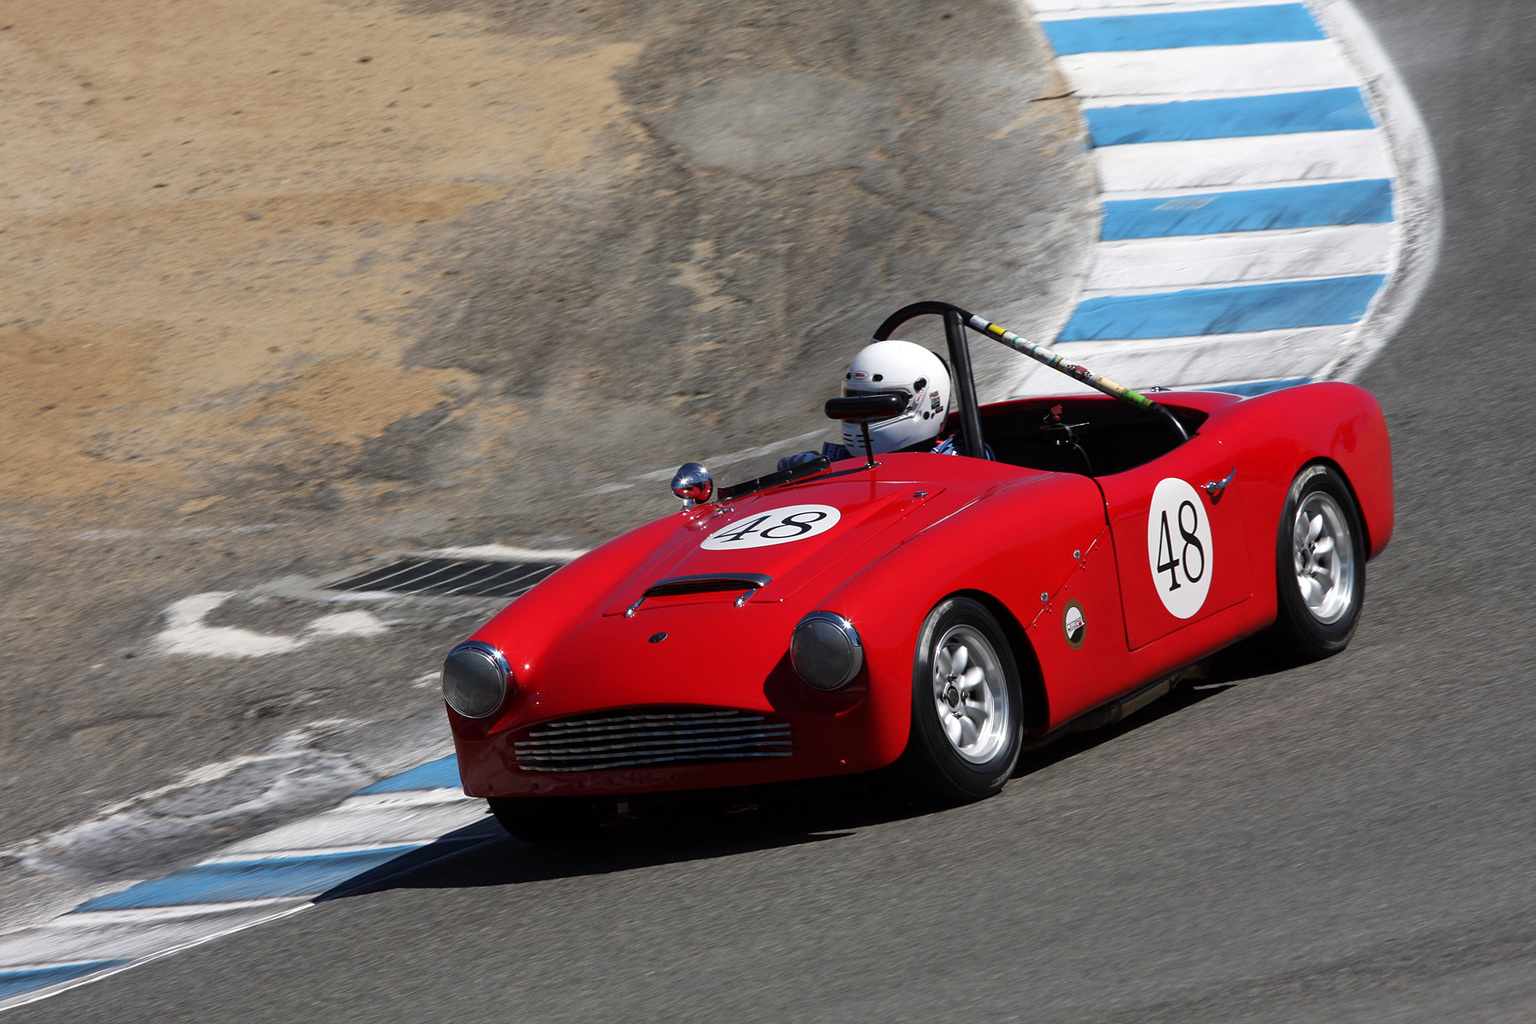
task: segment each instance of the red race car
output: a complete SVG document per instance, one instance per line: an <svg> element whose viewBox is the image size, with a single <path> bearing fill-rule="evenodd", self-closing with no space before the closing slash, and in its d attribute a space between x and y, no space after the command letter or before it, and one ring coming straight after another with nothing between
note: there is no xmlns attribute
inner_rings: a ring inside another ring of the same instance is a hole
<svg viewBox="0 0 1536 1024"><path fill-rule="evenodd" d="M685 507L583 555L519 598L447 655L442 678L465 793L485 798L510 833L534 841L553 839L680 791L727 790L896 767L893 774L927 797L959 803L1000 791L1024 747L1070 729L1113 720L1166 693L1186 668L1255 632L1298 660L1329 656L1347 645L1363 605L1366 561L1384 549L1394 527L1389 444L1381 409L1369 393L1346 383L1305 384L1251 397L1216 391L1159 393L1155 402L948 303L921 302L897 311L874 334L878 343L915 315L943 317L956 410L936 414L975 458L922 450L875 454L868 431L911 406L907 393L857 393L827 401L827 412L866 440L855 458L803 457L762 476L716 490L703 466L685 465L673 485ZM995 339L1104 393L1010 401L979 407L972 378L966 331Z"/></svg>

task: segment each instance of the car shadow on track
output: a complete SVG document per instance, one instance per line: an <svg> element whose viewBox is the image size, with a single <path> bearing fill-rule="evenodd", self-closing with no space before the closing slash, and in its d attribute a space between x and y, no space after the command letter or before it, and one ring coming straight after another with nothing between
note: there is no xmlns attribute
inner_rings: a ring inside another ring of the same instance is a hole
<svg viewBox="0 0 1536 1024"><path fill-rule="evenodd" d="M614 873L667 864L734 856L772 849L831 842L853 835L857 829L941 812L932 806L914 803L897 794L881 772L866 776L791 784L766 792L759 803L676 810L655 819L630 822L604 830L589 840L560 846L533 846L509 837L489 814L482 821L447 834L428 845L352 879L317 897L321 902L402 889L455 889L504 886L544 880ZM1013 777L1032 774L1225 692L1241 681L1283 669L1242 645L1213 658L1200 678L1114 724L1066 737L1023 755Z"/></svg>
<svg viewBox="0 0 1536 1024"><path fill-rule="evenodd" d="M1018 778L1046 768L1230 690L1245 680L1263 678L1291 669L1293 665L1276 659L1259 641L1249 638L1211 656L1197 667L1191 678L1174 687L1172 692L1119 721L1079 733L1070 733L1034 750L1027 750L1021 757L1012 777Z"/></svg>
<svg viewBox="0 0 1536 1024"><path fill-rule="evenodd" d="M836 840L853 834L852 826L869 822L848 820L840 830L818 831L757 818L749 823L722 821L711 815L669 817L665 825L647 823L583 841L555 846L533 846L508 836L490 816L484 821L446 835L431 844L348 881L316 898L321 902L400 889L461 889L505 886L554 879L607 874L687 861L715 859L767 850Z"/></svg>
<svg viewBox="0 0 1536 1024"><path fill-rule="evenodd" d="M835 841L852 835L859 828L928 812L892 798L875 779L855 778L782 787L767 794L761 804L739 805L728 812L716 807L676 808L661 816L620 824L581 841L549 846L530 845L507 835L489 813L483 821L445 835L429 845L346 882L317 898L319 902L400 889L421 889L494 887L561 878L606 874L687 861L716 859L768 850Z"/></svg>

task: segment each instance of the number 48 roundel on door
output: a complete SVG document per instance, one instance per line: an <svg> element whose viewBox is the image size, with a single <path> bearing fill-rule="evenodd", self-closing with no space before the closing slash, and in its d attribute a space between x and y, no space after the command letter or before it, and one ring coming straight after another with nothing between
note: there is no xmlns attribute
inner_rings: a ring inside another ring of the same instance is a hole
<svg viewBox="0 0 1536 1024"><path fill-rule="evenodd" d="M1147 551L1155 589L1167 611L1179 619L1188 619L1200 611L1210 590L1215 552L1206 508L1195 488L1180 478L1164 478L1155 488L1150 505L1147 530Z"/></svg>

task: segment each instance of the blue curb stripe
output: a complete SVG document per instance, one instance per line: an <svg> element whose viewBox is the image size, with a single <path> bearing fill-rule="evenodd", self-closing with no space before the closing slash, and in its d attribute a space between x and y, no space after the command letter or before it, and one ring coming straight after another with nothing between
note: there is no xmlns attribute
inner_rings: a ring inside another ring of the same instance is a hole
<svg viewBox="0 0 1536 1024"><path fill-rule="evenodd" d="M425 844L409 844L374 850L195 865L163 878L141 882L121 892L104 895L81 905L70 913L197 904L283 897L311 896L334 887L356 875L378 867L403 854L413 852Z"/></svg>
<svg viewBox="0 0 1536 1024"><path fill-rule="evenodd" d="M127 959L116 959L11 971L0 973L0 1002L55 985L80 978L129 963Z"/></svg>
<svg viewBox="0 0 1536 1024"><path fill-rule="evenodd" d="M1253 397L1313 382L1312 377L1298 377L1278 380L1267 380L1200 388L1196 390L1231 394L1246 397Z"/></svg>
<svg viewBox="0 0 1536 1024"><path fill-rule="evenodd" d="M1312 185L1130 200L1114 200L1103 203L1101 240L1115 240L1245 232L1296 228L1390 222L1393 218L1393 186L1388 178Z"/></svg>
<svg viewBox="0 0 1536 1024"><path fill-rule="evenodd" d="M1046 21L1041 24L1058 55L1083 53L1323 40L1326 36L1302 4L1291 4L1215 10L1094 17Z"/></svg>
<svg viewBox="0 0 1536 1024"><path fill-rule="evenodd" d="M358 790L355 795L366 795L414 790L447 788L460 789L462 785L455 755L452 754L416 767Z"/></svg>
<svg viewBox="0 0 1536 1024"><path fill-rule="evenodd" d="M1344 87L1294 93L1088 108L1084 112L1093 146L1098 146L1333 131L1375 129L1376 125L1358 88Z"/></svg>
<svg viewBox="0 0 1536 1024"><path fill-rule="evenodd" d="M1103 297L1082 301L1059 336L1060 341L1103 339L1147 339L1250 332L1279 329L1356 323L1364 316L1373 297L1386 279L1385 274L1140 295Z"/></svg>

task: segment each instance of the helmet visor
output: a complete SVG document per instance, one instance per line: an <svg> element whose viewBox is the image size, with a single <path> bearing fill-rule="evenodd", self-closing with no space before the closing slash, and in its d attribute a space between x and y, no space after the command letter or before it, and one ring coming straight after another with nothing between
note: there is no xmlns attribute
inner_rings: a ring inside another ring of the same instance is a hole
<svg viewBox="0 0 1536 1024"><path fill-rule="evenodd" d="M891 388L871 388L859 387L845 380L840 387L842 397L865 397L881 394L893 394L902 396L905 400L906 404L902 411L896 415L903 415L912 411L916 395L908 389L899 387Z"/></svg>

